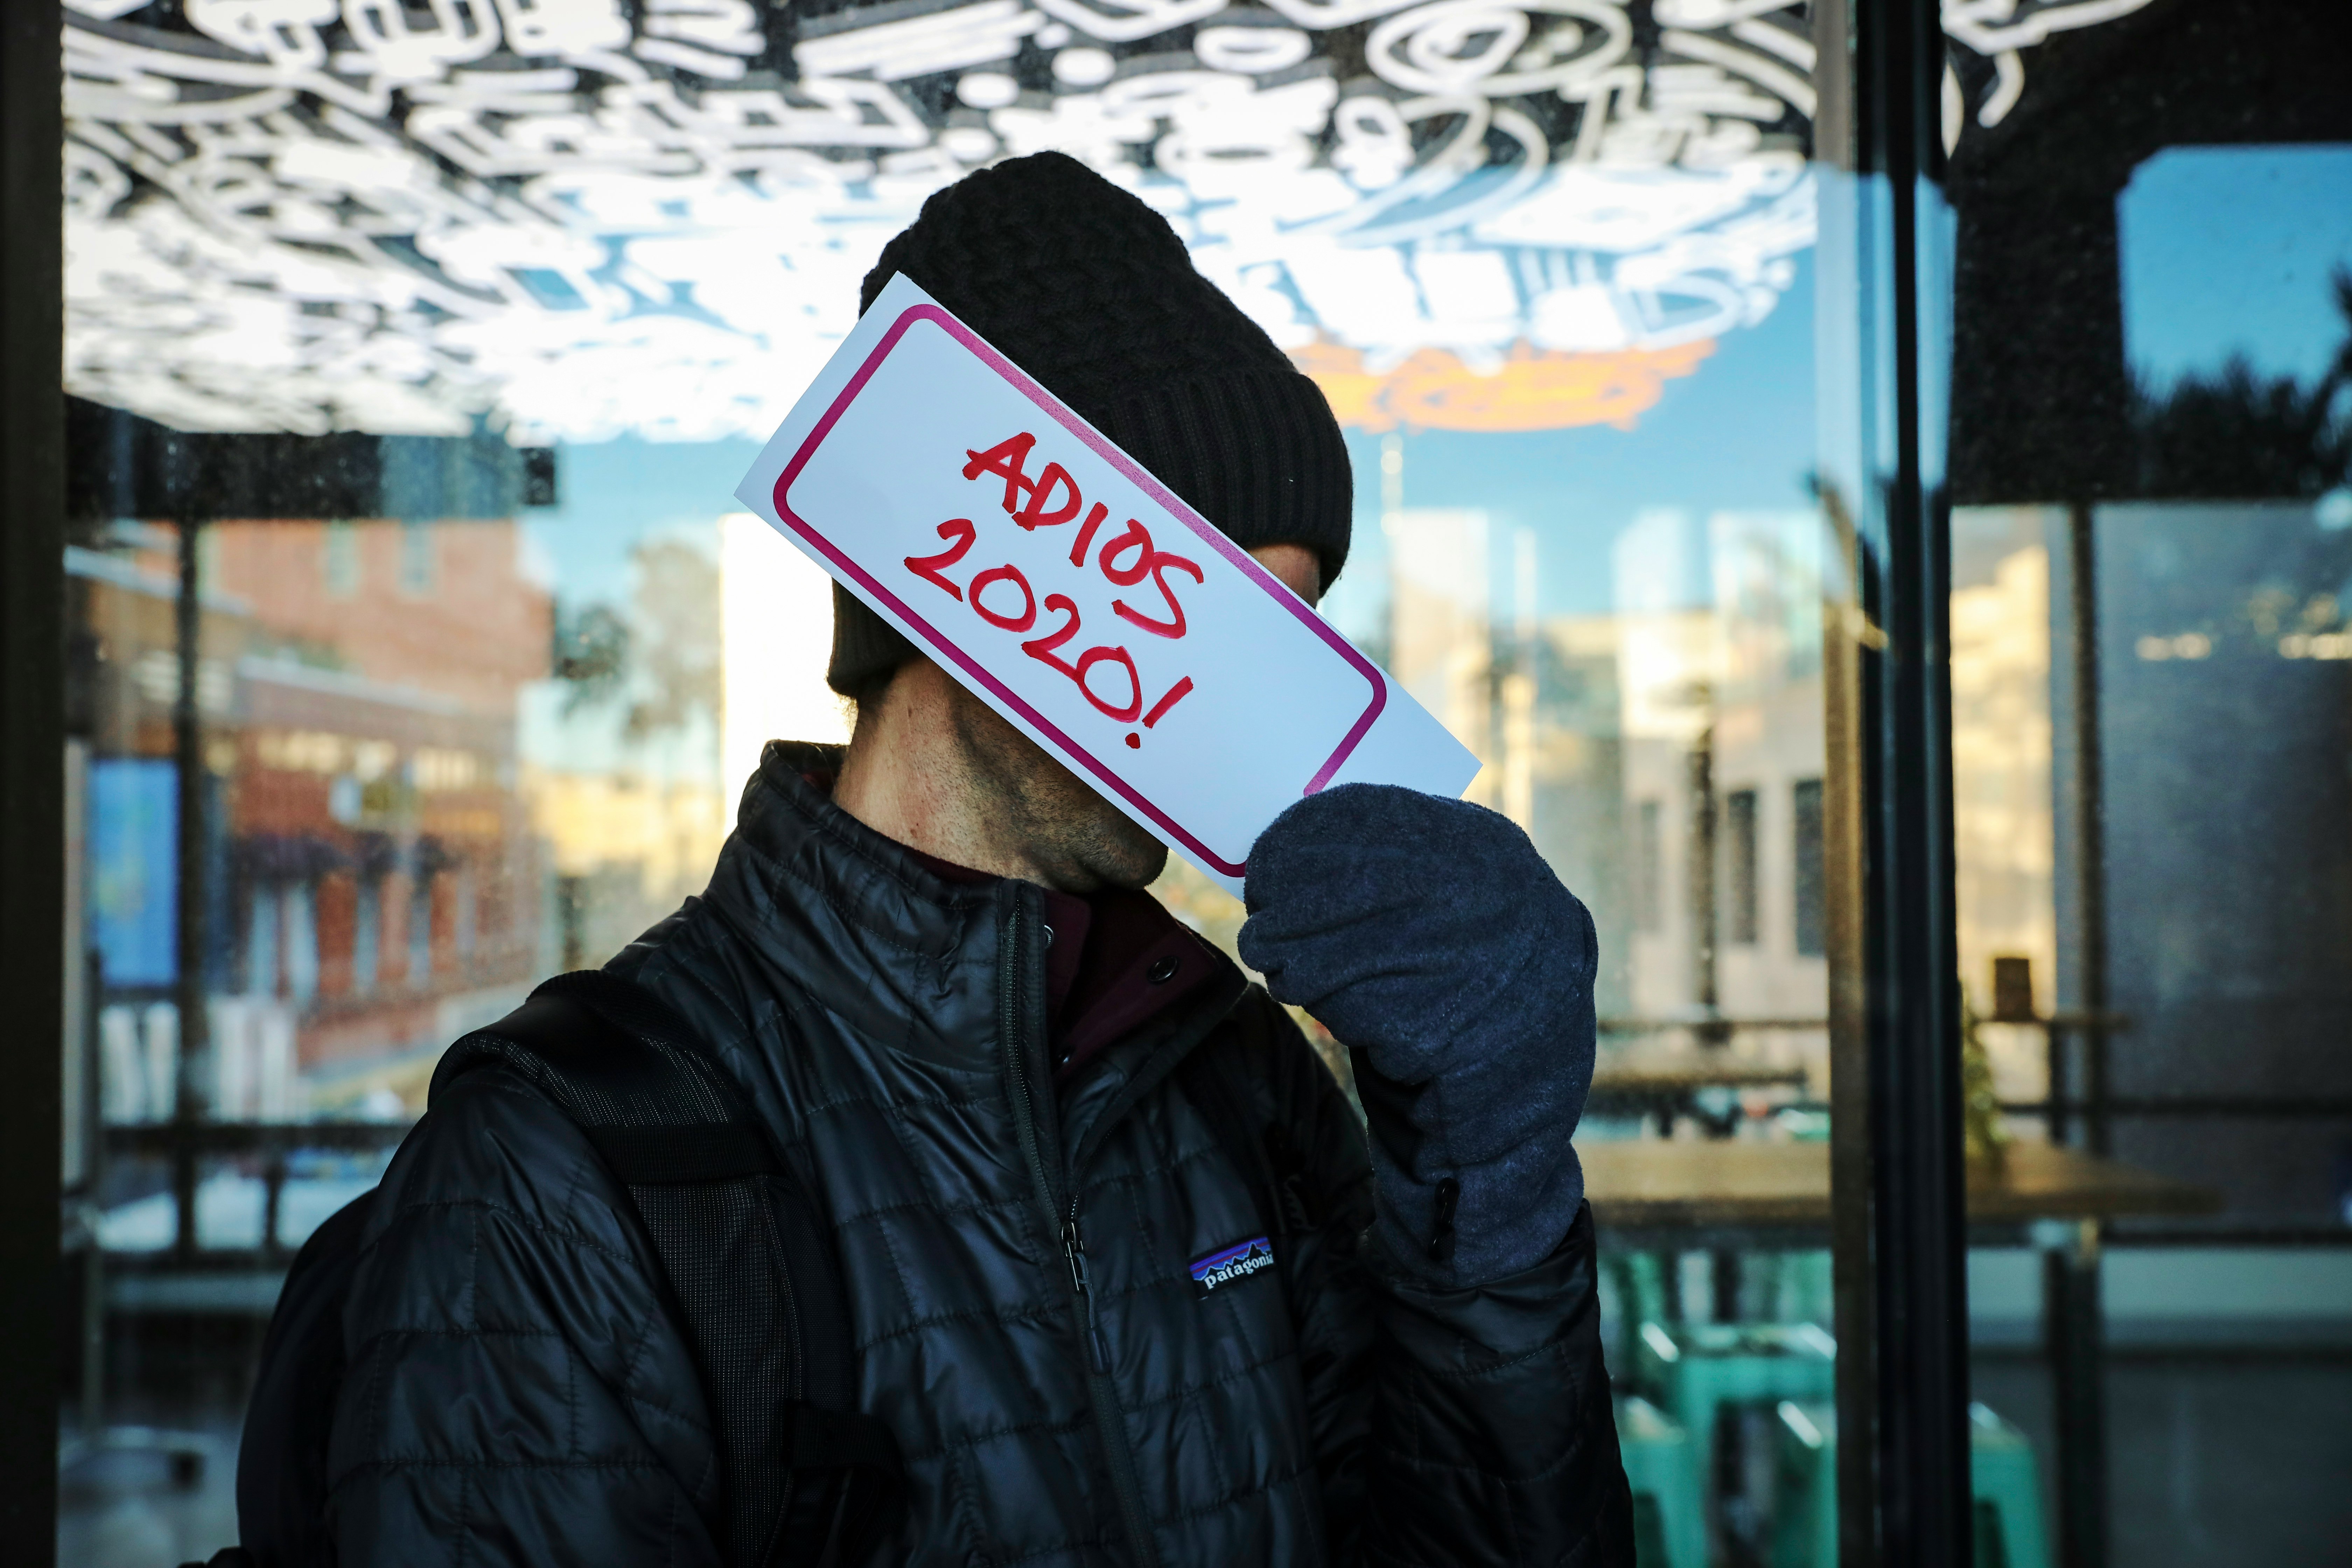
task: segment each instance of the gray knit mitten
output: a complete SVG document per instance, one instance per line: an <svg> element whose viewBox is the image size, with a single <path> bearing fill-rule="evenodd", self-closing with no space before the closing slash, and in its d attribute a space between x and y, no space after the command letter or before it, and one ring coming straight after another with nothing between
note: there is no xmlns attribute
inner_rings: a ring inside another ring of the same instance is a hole
<svg viewBox="0 0 2352 1568"><path fill-rule="evenodd" d="M1350 1048L1369 1120L1378 1200L1376 1228L1394 1260L1433 1284L1459 1288L1494 1282L1538 1263L1561 1243L1583 1199L1582 1173L1571 1143L1594 1066L1596 942L1592 920L1513 822L1484 807L1391 786L1349 784L1308 796L1283 812L1250 851L1240 952L1281 1002L1303 1006Z"/></svg>

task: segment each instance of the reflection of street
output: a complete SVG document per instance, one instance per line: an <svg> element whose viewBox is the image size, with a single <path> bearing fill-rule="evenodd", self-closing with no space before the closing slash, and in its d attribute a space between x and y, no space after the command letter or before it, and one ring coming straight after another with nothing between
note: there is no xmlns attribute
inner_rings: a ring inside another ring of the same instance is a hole
<svg viewBox="0 0 2352 1568"><path fill-rule="evenodd" d="M517 786L519 694L549 669L549 598L521 574L513 521L206 521L196 549L195 733L184 744L173 720L181 682L176 531L121 521L91 531L67 557L77 653L69 765L79 768L89 988L76 985L67 1057L70 1199L66 1237L84 1324L80 1393L64 1456L58 1543L67 1562L132 1564L205 1558L236 1533L231 1489L250 1332L267 1316L290 1254L331 1212L375 1183L446 1041L509 1010L544 961L543 860ZM201 854L180 856L179 779L194 775L205 789ZM204 1028L184 1032L181 1007L202 997ZM201 968L183 984L183 937L192 937ZM68 951L85 946L68 914Z"/></svg>
<svg viewBox="0 0 2352 1568"><path fill-rule="evenodd" d="M167 1417L169 1426L203 1442L202 1460L193 1477L175 1472L169 1460L150 1453L108 1454L72 1468L60 1479L57 1563L82 1568L151 1568L154 1565L203 1561L238 1535L234 1465L245 1412L242 1396L221 1395L193 1408L176 1400L131 1404L117 1414L131 1422Z"/></svg>

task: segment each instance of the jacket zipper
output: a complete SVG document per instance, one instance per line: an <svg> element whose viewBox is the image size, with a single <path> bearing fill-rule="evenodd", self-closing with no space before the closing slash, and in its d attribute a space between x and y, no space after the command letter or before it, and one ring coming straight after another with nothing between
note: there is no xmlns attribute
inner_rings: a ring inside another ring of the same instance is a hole
<svg viewBox="0 0 2352 1568"><path fill-rule="evenodd" d="M1063 1245L1075 1294L1080 1305L1082 1327L1087 1349L1090 1372L1106 1375L1110 1370L1108 1346L1097 1322L1082 1236L1079 1231L1075 1196L1062 1229Z"/></svg>
<svg viewBox="0 0 2352 1568"><path fill-rule="evenodd" d="M1022 1005L1029 960L1025 935L1034 894L1017 882L1012 886L1011 909L1000 952L999 1027L1008 1053L1008 1071L1017 1133L1050 1224L1056 1219L1087 1363L1088 1396L1133 1563L1139 1568L1158 1568L1156 1548L1135 1468L1134 1457L1110 1374L1110 1357L1099 1323L1078 1217L1078 1198L1073 1184L1065 1209L1058 1200L1065 1174L1058 1137L1049 1137L1034 1085L1034 1069L1039 1056L1030 1037L1034 1027Z"/></svg>

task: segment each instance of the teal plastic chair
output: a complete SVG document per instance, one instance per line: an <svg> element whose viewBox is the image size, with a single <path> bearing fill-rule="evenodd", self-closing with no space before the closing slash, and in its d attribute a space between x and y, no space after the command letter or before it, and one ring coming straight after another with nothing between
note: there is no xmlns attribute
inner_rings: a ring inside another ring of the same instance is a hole
<svg viewBox="0 0 2352 1568"><path fill-rule="evenodd" d="M1692 1435L1696 1463L1710 1464L1718 1413L1726 1405L1773 1406L1783 1401L1819 1402L1832 1398L1834 1389L1835 1345L1830 1335L1815 1324L1687 1324L1671 1327L1654 1321L1641 1325L1634 1364L1643 1386L1652 1389L1667 1415Z"/></svg>
<svg viewBox="0 0 2352 1568"><path fill-rule="evenodd" d="M1759 1269L1763 1289L1762 1317L1780 1322L1828 1322L1833 1320L1834 1304L1831 1255L1825 1250L1804 1250L1751 1255L1743 1267Z"/></svg>
<svg viewBox="0 0 2352 1568"><path fill-rule="evenodd" d="M2038 1469L2031 1444L2016 1427L1979 1403L1970 1405L1971 1482L1975 1568L2051 1568ZM1835 1489L1835 1419L1831 1406L1785 1402L1777 1410L1776 1490L1771 1568L1834 1568L1837 1558Z"/></svg>
<svg viewBox="0 0 2352 1568"><path fill-rule="evenodd" d="M2050 1568L2050 1556L2039 1469L2030 1440L2018 1428L1981 1404L1971 1404L1971 1481L1978 1568Z"/></svg>
<svg viewBox="0 0 2352 1568"><path fill-rule="evenodd" d="M1689 1434L1646 1400L1628 1396L1616 1402L1616 1423L1625 1470L1633 1495L1636 1561L1645 1568L1706 1568L1706 1545L1697 1469Z"/></svg>
<svg viewBox="0 0 2352 1568"><path fill-rule="evenodd" d="M1832 1406L1786 1401L1777 1405L1775 1427L1775 1504L1770 1558L1771 1568L1836 1568L1838 1534L1835 1484L1835 1426Z"/></svg>
<svg viewBox="0 0 2352 1568"><path fill-rule="evenodd" d="M1600 1272L1605 1353L1618 1386L1655 1399L1660 1391L1639 1382L1642 1368L1636 1344L1640 1324L1665 1317L1663 1267L1660 1256L1654 1252L1609 1250L1601 1253Z"/></svg>

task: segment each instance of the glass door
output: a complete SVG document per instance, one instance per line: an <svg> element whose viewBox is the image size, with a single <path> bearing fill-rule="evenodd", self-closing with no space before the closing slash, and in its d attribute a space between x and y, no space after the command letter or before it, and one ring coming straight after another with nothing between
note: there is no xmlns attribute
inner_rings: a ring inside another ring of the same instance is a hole
<svg viewBox="0 0 2352 1568"><path fill-rule="evenodd" d="M2165 6L2078 38L2009 115L1967 120L1949 165L1957 231L1951 616L1958 975L1968 999L1970 1183L2040 1169L2096 1173L2064 1212L1975 1228L1969 1259L1971 1391L2002 1423L1979 1428L1978 1506L2008 1515L2039 1474L2063 1563L2324 1561L2352 1528L2336 1479L2352 1460L2340 1409L2352 1276L2346 1208L2352 1103L2340 1043L2352 998L2343 823L2352 804L2343 599L2351 570L2352 121L2322 73L2352 42L2334 7L2284 5L2253 18Z"/></svg>

